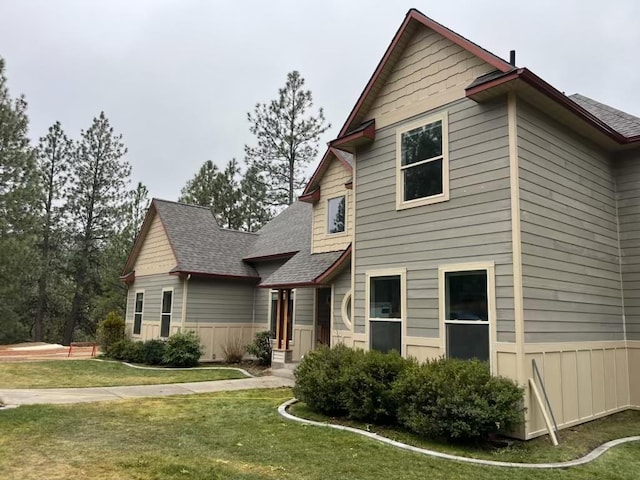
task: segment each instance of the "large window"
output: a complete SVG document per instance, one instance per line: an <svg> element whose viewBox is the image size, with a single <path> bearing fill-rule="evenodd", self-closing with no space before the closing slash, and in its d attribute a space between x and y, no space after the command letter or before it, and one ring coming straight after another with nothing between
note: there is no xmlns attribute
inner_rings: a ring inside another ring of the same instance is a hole
<svg viewBox="0 0 640 480"><path fill-rule="evenodd" d="M327 232L330 234L340 233L345 231L345 221L346 201L344 196L333 198L328 200L327 208L328 214L328 221Z"/></svg>
<svg viewBox="0 0 640 480"><path fill-rule="evenodd" d="M271 337L274 338L276 337L277 321L277 300L278 290L272 290L270 297L270 325ZM287 323L287 337L290 343L293 343L292 332L294 317L294 304L295 290L292 290L289 300L289 320Z"/></svg>
<svg viewBox="0 0 640 480"><path fill-rule="evenodd" d="M172 304L173 290L163 290L162 293L161 318L160 333L160 337L165 338L169 336L170 332L170 328L172 313Z"/></svg>
<svg viewBox="0 0 640 480"><path fill-rule="evenodd" d="M441 270L441 280L444 285L444 322L447 357L466 359L476 358L488 362L490 358L490 306L492 302L490 295L490 285L493 275L493 267L484 268L459 270L455 268Z"/></svg>
<svg viewBox="0 0 640 480"><path fill-rule="evenodd" d="M417 124L414 123L397 131L397 155L398 159L397 182L397 208L404 208L443 201L449 199L447 136L447 117L445 113Z"/></svg>
<svg viewBox="0 0 640 480"><path fill-rule="evenodd" d="M393 271L367 274L368 288L367 311L369 322L370 349L386 352L393 350L402 353L402 322L404 318L405 304L405 276L404 271Z"/></svg>
<svg viewBox="0 0 640 480"><path fill-rule="evenodd" d="M136 292L135 297L134 316L133 335L140 335L141 331L141 327L143 315L144 292Z"/></svg>

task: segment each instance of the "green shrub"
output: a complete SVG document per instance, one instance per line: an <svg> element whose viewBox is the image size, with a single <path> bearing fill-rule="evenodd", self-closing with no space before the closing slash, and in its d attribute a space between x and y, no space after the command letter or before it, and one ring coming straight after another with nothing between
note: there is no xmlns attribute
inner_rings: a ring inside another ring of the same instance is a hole
<svg viewBox="0 0 640 480"><path fill-rule="evenodd" d="M163 363L163 360L166 349L166 342L162 340L156 339L152 339L144 342L142 346L142 351L143 363L150 365L159 365Z"/></svg>
<svg viewBox="0 0 640 480"><path fill-rule="evenodd" d="M123 361L133 363L145 363L144 350L144 346L143 342L139 341L129 341L124 350L123 357Z"/></svg>
<svg viewBox="0 0 640 480"><path fill-rule="evenodd" d="M104 320L99 322L97 332L97 340L103 351L107 351L111 345L123 339L125 330L125 322L121 315L113 311L108 313Z"/></svg>
<svg viewBox="0 0 640 480"><path fill-rule="evenodd" d="M246 352L257 357L259 364L267 366L271 365L272 356L271 331L264 331L256 334L254 342L245 347Z"/></svg>
<svg viewBox="0 0 640 480"><path fill-rule="evenodd" d="M188 331L183 333L177 333L169 337L166 343L166 348L163 359L163 363L169 366L178 367L192 367L197 365L203 353L203 349L198 336L194 331Z"/></svg>
<svg viewBox="0 0 640 480"><path fill-rule="evenodd" d="M121 361L125 361L125 354L128 348L129 344L134 343L129 339L123 339L118 341L111 344L104 352L107 357L117 360Z"/></svg>
<svg viewBox="0 0 640 480"><path fill-rule="evenodd" d="M306 354L294 372L296 382L293 392L298 399L304 402L313 410L331 415L342 415L347 413L347 407L345 395L346 381L345 373L347 368L357 355L362 355L362 351L356 351L343 345L338 345L332 348L322 346L317 349Z"/></svg>
<svg viewBox="0 0 640 480"><path fill-rule="evenodd" d="M413 361L402 358L397 352L385 353L377 351L357 351L345 369L345 383L344 398L349 417L353 419L368 421L379 424L392 422L396 419L398 407L396 398L393 393L393 384L396 379Z"/></svg>
<svg viewBox="0 0 640 480"><path fill-rule="evenodd" d="M486 363L475 360L439 359L420 365L412 365L401 374L394 385L394 394L399 405L398 419L401 424L419 435L453 441L473 441L484 440L492 433L507 432L522 421L523 390L510 380L492 376Z"/></svg>

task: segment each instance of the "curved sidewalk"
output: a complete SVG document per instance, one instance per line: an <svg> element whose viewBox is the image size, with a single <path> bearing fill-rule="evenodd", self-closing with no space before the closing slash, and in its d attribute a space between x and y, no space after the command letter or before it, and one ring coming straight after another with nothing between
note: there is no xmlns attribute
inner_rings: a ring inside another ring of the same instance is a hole
<svg viewBox="0 0 640 480"><path fill-rule="evenodd" d="M136 398L194 394L266 388L293 387L294 381L289 379L273 376L258 377L228 380L152 385L75 388L25 389L0 389L0 398L8 407L35 404L63 404L91 402Z"/></svg>

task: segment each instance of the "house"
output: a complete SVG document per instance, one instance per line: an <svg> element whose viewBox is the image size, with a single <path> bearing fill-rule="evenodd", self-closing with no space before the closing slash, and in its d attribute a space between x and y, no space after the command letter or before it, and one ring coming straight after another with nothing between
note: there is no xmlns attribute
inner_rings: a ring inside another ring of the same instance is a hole
<svg viewBox="0 0 640 480"><path fill-rule="evenodd" d="M486 359L493 373L511 378L526 387L526 423L519 435L529 439L546 432L542 409L532 394L531 382L546 391L557 425L563 428L640 405L640 193L640 119L581 95L566 96L529 70L502 59L413 9L409 11L335 140L331 143L298 202L255 235L221 230L203 209L155 200L124 272L130 285L127 321L134 334L146 338L170 333L177 326L196 329L207 346L207 359L218 353L220 344L233 333L249 338L255 331L273 326L276 332L275 362L294 361L318 343L342 343L366 349L395 350L421 360L442 356ZM163 308L165 295L173 300L173 310Z"/></svg>

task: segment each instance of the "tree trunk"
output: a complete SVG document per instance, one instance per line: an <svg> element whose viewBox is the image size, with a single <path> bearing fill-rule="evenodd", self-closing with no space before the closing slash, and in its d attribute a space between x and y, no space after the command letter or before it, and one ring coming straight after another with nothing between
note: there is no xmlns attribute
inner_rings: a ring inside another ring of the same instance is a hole
<svg viewBox="0 0 640 480"><path fill-rule="evenodd" d="M73 300L71 312L65 323L63 334L63 345L69 345L73 340L73 335L81 315L81 310L83 306L84 294L85 269L84 264L79 267L76 277L76 288Z"/></svg>

